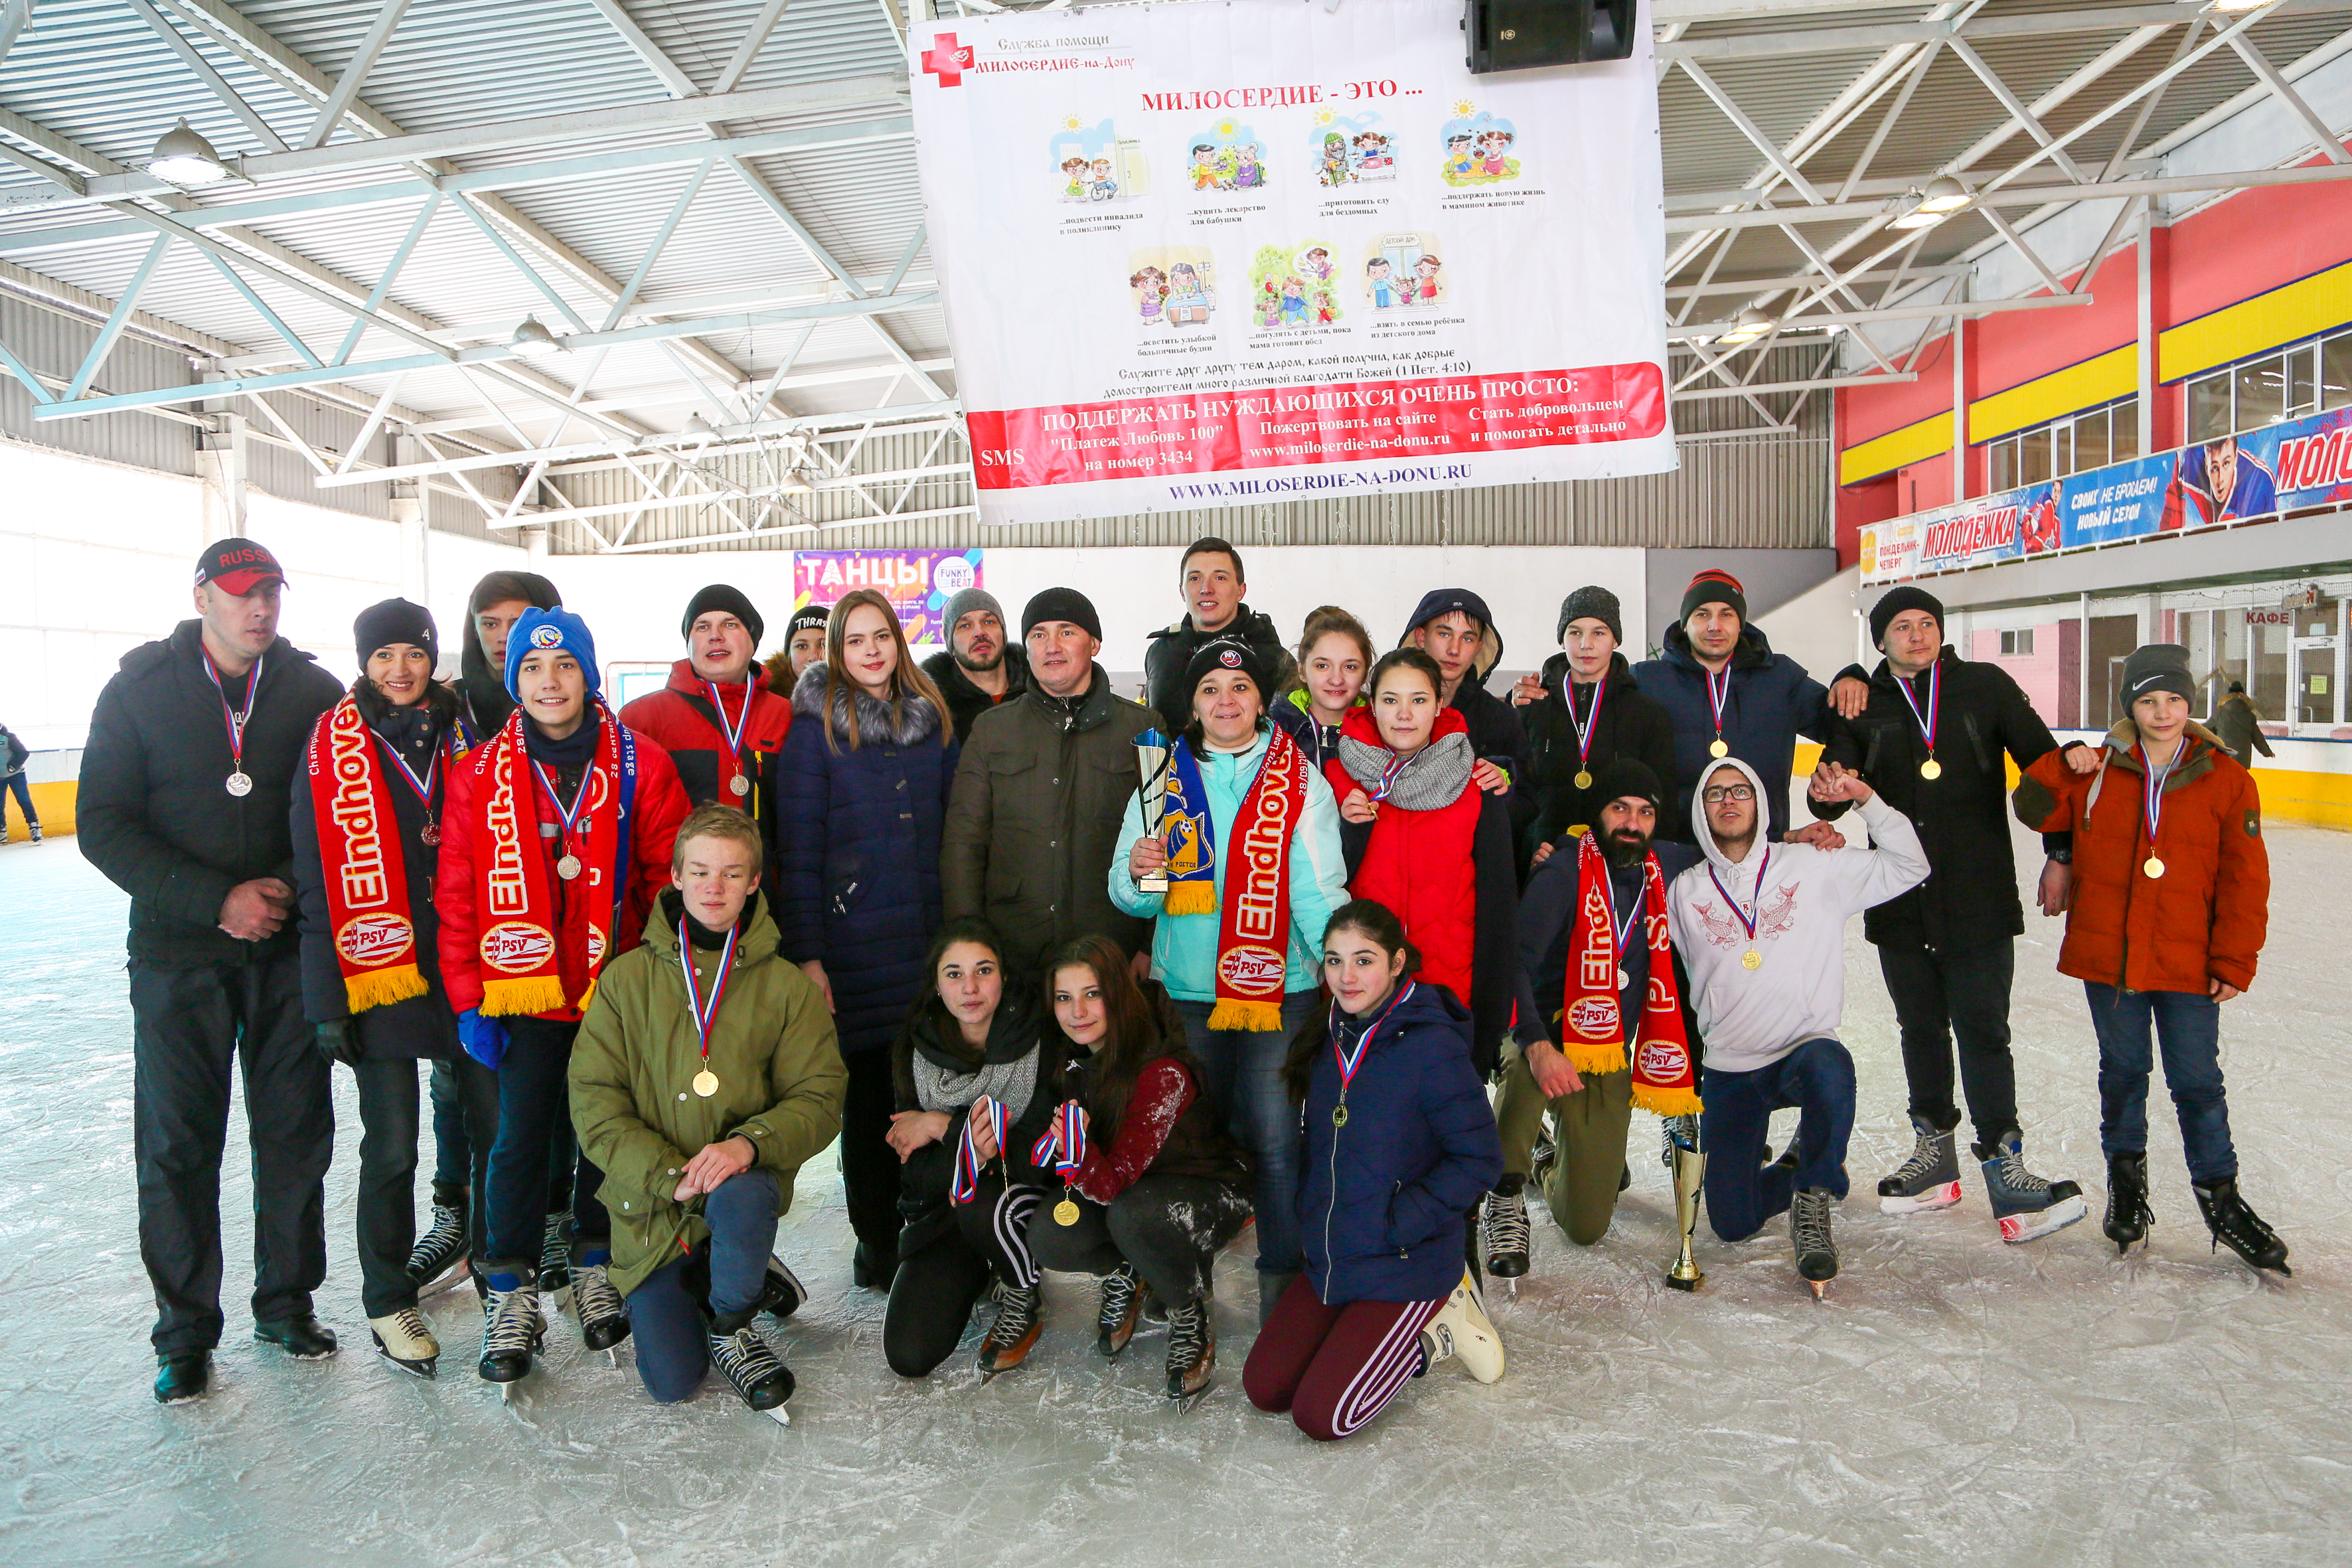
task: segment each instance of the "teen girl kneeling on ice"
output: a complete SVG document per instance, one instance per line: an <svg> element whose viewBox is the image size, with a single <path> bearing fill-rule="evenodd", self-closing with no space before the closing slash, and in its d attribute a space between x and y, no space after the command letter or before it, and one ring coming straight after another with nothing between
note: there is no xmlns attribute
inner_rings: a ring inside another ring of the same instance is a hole
<svg viewBox="0 0 2352 1568"><path fill-rule="evenodd" d="M787 1317L806 1296L796 1279L771 1258L779 1218L791 1205L795 1173L838 1135L846 1079L831 1017L814 984L780 955L776 923L758 893L762 858L759 826L735 807L713 805L694 812L677 833L670 881L646 921L643 944L608 965L576 1041L569 1073L571 1106L582 1152L604 1175L600 1194L612 1223L611 1284L626 1304L638 1369L652 1397L665 1405L688 1398L714 1363L751 1409L777 1413L794 1387L793 1377L752 1323L761 1308Z"/></svg>
<svg viewBox="0 0 2352 1568"><path fill-rule="evenodd" d="M1167 1393L1181 1399L1206 1388L1215 1363L1208 1291L1214 1256L1251 1215L1248 1172L1204 1093L1202 1067L1184 1044L1181 1023L1158 985L1139 986L1122 952L1106 938L1088 935L1063 946L1048 967L1048 997L1069 1058L1070 1095L1045 1136L1055 1142L1049 1159L1066 1184L1061 1201L1041 1206L1030 1219L1030 1249L1040 1267L1096 1275L1101 1283L1097 1348L1107 1357L1120 1354L1135 1331L1146 1284L1168 1310Z"/></svg>
<svg viewBox="0 0 2352 1568"><path fill-rule="evenodd" d="M1047 1176L1031 1158L1061 1099L1062 1063L1050 1031L1042 1030L1032 986L1008 982L998 935L985 921L967 917L947 921L934 939L925 963L933 991L915 1006L891 1050L898 1109L887 1137L901 1160L898 1263L885 1314L884 1350L892 1370L908 1378L926 1375L951 1354L992 1277L1001 1288L1001 1310L979 1352L979 1367L986 1378L1024 1360L1043 1327L1038 1274L1025 1238L1032 1212L1046 1196Z"/></svg>
<svg viewBox="0 0 2352 1568"><path fill-rule="evenodd" d="M1469 1015L1445 988L1411 979L1420 962L1393 912L1364 899L1344 905L1329 920L1323 943L1324 974L1334 1000L1299 1037L1286 1070L1294 1101L1302 1103L1302 1184L1297 1214L1305 1239L1306 1274L1286 1290L1248 1355L1244 1376L1246 1394L1260 1410L1289 1413L1300 1429L1319 1441L1349 1436L1368 1423L1408 1381L1453 1355L1482 1384L1501 1378L1504 1352L1463 1259L1463 1216L1501 1173L1499 1140L1482 1081L1469 1062Z"/></svg>
<svg viewBox="0 0 2352 1568"><path fill-rule="evenodd" d="M569 611L530 609L515 623L507 643L506 684L519 704L502 727L452 772L436 890L443 979L466 1050L499 1073L499 1126L487 1173L486 1254L476 1268L488 1290L480 1376L503 1387L526 1376L545 1333L537 1279L549 1211L551 1137L568 1116L566 1072L580 1021L605 963L637 945L654 893L667 883L673 841L688 803L666 752L622 724L601 698L594 647L586 624ZM583 1153L572 1163L572 1297L588 1348L608 1352L629 1333L628 1320L607 1278L610 1225L598 1194L604 1176Z"/></svg>

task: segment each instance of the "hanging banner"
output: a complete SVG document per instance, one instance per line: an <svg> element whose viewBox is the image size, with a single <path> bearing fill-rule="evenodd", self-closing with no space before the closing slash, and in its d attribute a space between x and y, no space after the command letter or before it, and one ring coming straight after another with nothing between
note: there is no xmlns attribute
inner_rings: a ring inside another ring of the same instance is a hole
<svg viewBox="0 0 2352 1568"><path fill-rule="evenodd" d="M2058 535L2029 545L2029 553L2107 543L2180 528L2182 496L2176 481L2183 454L2170 452L2072 476L2060 482L2063 494Z"/></svg>
<svg viewBox="0 0 2352 1568"><path fill-rule="evenodd" d="M1676 466L1666 395L1658 111L1647 16L1628 60L1474 78L1466 70L1459 0L1393 0L1334 7L1284 0L975 14L909 26L910 80L929 243L940 275L984 522L1030 522L1341 495L1654 473Z"/></svg>
<svg viewBox="0 0 2352 1568"><path fill-rule="evenodd" d="M794 608L833 605L852 591L867 587L881 592L890 602L910 645L945 644L943 616L949 599L964 590L982 586L982 550L885 550L800 551L794 553Z"/></svg>

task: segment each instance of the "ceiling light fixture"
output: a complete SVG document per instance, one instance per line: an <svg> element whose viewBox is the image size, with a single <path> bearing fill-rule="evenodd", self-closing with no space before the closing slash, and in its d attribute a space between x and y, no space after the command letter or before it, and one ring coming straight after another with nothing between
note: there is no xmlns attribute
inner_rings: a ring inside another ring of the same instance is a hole
<svg viewBox="0 0 2352 1568"><path fill-rule="evenodd" d="M201 187L230 178L233 171L210 142L183 117L175 126L160 137L152 153L148 171L156 177L181 187Z"/></svg>
<svg viewBox="0 0 2352 1568"><path fill-rule="evenodd" d="M509 345L516 354L527 357L539 357L564 351L564 344L541 322L534 316L527 316L518 328Z"/></svg>
<svg viewBox="0 0 2352 1568"><path fill-rule="evenodd" d="M1751 306L1741 311L1731 328L1720 335L1717 342L1727 346L1739 346L1756 341L1773 330L1776 324L1773 319L1758 308Z"/></svg>
<svg viewBox="0 0 2352 1568"><path fill-rule="evenodd" d="M1972 199L1968 190L1956 179L1947 174L1932 179L1922 193L1920 209L1929 213L1948 214L1967 206Z"/></svg>
<svg viewBox="0 0 2352 1568"><path fill-rule="evenodd" d="M1922 193L1915 189L1906 193L1895 200L1889 227L1903 230L1927 229L1943 221L1947 214L1929 208Z"/></svg>

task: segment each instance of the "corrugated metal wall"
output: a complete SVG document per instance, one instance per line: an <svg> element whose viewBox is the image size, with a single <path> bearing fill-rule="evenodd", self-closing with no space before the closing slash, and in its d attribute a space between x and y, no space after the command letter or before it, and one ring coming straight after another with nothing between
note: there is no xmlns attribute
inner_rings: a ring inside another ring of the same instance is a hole
<svg viewBox="0 0 2352 1568"><path fill-rule="evenodd" d="M638 544L667 541L732 549L941 547L983 542L1044 547L1180 545L1206 531L1260 545L1349 544L1456 545L1540 544L1712 548L1822 548L1832 542L1829 513L1830 398L1818 393L1805 399L1792 429L1771 429L1741 397L1708 398L1675 405L1682 467L1675 473L1633 479L1423 492L1107 518L982 532L971 514L857 525L869 510L853 491L827 490L794 500L798 520L816 522L821 530L730 541L725 509L715 505L646 513L634 523L625 512L594 519L596 533ZM856 451L854 472L882 475L966 460L960 433L933 447L935 433L870 437ZM559 479L562 496L577 508L629 503L646 493L635 475L617 466L572 473ZM970 484L959 476L877 483L883 505L911 513L970 504ZM777 480L771 460L752 455L710 458L702 466L717 484L755 489ZM1819 347L1774 350L1753 378L1759 384L1802 379L1818 366ZM591 552L597 542L581 521L551 523L550 547L556 553ZM786 521L772 508L747 501L737 508L746 520L771 525ZM1784 421L1798 395L1780 393L1758 399Z"/></svg>

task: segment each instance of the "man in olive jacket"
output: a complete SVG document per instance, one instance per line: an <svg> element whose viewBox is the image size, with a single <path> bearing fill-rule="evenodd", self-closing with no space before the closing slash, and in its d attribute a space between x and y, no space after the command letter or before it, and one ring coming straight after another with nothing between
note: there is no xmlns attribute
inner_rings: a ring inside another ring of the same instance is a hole
<svg viewBox="0 0 2352 1568"><path fill-rule="evenodd" d="M1050 588L1034 596L1024 608L1023 632L1032 678L1027 692L977 717L963 747L948 808L940 855L944 919L981 916L995 925L1011 963L1034 972L1057 945L1081 934L1104 934L1131 956L1145 943L1150 925L1112 905L1101 870L1114 860L1127 803L1139 785L1135 736L1160 722L1152 710L1117 696L1099 664L1100 626L1093 605L1075 589Z"/></svg>
<svg viewBox="0 0 2352 1568"><path fill-rule="evenodd" d="M770 1269L776 1222L790 1206L796 1171L838 1136L846 1081L831 1017L814 983L778 953L779 930L755 889L761 874L759 828L736 808L713 805L690 815L676 835L673 882L646 921L643 944L607 965L576 1039L568 1072L573 1119L582 1148L606 1175L601 1194L612 1215L611 1283L626 1300L640 1372L657 1402L688 1398L714 1361L753 1409L774 1410L792 1391L792 1376L751 1324L762 1305L784 1316L803 1295L790 1275ZM681 932L694 968L691 995L680 959ZM697 1023L698 1006L708 1014L707 1036Z"/></svg>

